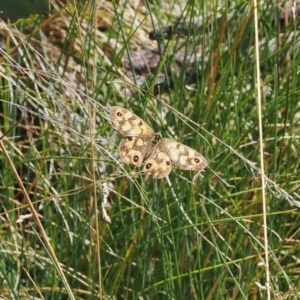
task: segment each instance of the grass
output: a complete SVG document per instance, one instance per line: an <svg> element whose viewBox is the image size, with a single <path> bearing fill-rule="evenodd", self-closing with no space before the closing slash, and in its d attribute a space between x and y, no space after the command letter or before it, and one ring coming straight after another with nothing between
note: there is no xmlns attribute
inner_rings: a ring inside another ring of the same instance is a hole
<svg viewBox="0 0 300 300"><path fill-rule="evenodd" d="M1 231L0 294L2 299L121 299L297 299L299 295L298 259L299 255L298 226L299 220L298 201L299 133L298 34L292 17L285 28L279 28L278 7L271 0L267 9L260 6L258 28L254 27L253 11L244 2L232 2L219 6L199 5L197 1L181 4L170 2L160 5L155 2L137 3L130 1L125 3L107 2L95 3L77 2L61 7L52 2L50 17L36 16L0 28L1 124L1 162L0 175ZM175 139L201 152L210 163L200 177L194 178L195 173L174 168L168 179L152 180L119 160L117 150L121 136L112 127L109 120L108 106L121 105L137 114L164 136ZM157 47L157 42L149 39L149 31L174 23L178 19L187 22L187 37L177 35L159 41L162 57L159 67L141 89L123 76L122 58L134 50ZM260 86L262 94L262 109L258 109L256 87L259 81L256 74L254 31L259 33L260 49ZM186 49L199 55L194 68L189 70L188 53L179 69L176 62L177 49ZM189 20L201 15L205 21L202 27L195 28ZM263 142L264 186L261 179L260 142ZM159 87L154 84L161 72L167 80ZM259 133L259 117L262 121L262 139ZM267 273L270 279L268 292L266 287ZM266 203L262 200L266 191Z"/></svg>

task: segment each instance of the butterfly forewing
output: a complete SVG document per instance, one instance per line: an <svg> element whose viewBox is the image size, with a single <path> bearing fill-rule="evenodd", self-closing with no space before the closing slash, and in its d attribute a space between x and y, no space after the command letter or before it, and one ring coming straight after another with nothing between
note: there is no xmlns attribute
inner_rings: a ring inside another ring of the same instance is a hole
<svg viewBox="0 0 300 300"><path fill-rule="evenodd" d="M199 153L191 148L187 146L170 139L163 138L162 141L162 145L173 163L180 167L181 169L188 170L200 170L204 169L207 165L207 162L205 158Z"/></svg>
<svg viewBox="0 0 300 300"><path fill-rule="evenodd" d="M150 138L154 135L154 131L152 129L149 125L137 116L124 108L116 106L112 106L110 110L110 117L113 125L122 135L127 136L149 137Z"/></svg>

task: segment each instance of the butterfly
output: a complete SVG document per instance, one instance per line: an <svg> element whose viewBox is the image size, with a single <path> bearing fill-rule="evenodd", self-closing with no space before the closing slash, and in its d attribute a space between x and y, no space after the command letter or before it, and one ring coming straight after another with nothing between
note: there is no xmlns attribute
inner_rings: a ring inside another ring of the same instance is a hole
<svg viewBox="0 0 300 300"><path fill-rule="evenodd" d="M172 169L172 163L173 163L183 170L203 170L207 165L207 161L201 154L187 146L170 139L163 138L160 133L155 133L149 125L133 113L122 107L114 106L110 108L110 119L113 127L121 133L124 137L119 146L119 153L122 160L126 163L139 166L144 162L143 172L150 175L155 178L163 178L169 175Z"/></svg>

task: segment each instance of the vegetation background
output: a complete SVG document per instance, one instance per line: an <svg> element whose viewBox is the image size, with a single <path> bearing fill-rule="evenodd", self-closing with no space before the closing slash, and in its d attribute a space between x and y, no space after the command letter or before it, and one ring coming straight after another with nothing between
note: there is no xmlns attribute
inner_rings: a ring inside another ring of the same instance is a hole
<svg viewBox="0 0 300 300"><path fill-rule="evenodd" d="M1 23L0 28L0 120L1 139L0 182L1 226L0 299L269 299L299 299L299 258L300 254L298 192L299 176L299 36L297 20L282 2L266 1L258 7L258 26L255 22L253 4L245 1L127 1L51 1L51 14L47 17L34 15L15 24ZM118 158L117 146L121 137L110 125L108 107L119 104L134 112L166 137L173 138L198 150L208 159L209 165L200 176L193 178L195 173L174 169L168 179L156 180L146 177L131 166L124 165ZM124 76L123 61L131 52L156 48L162 59L142 86L137 85L137 77ZM185 63L178 65L175 54L183 50ZM155 27L159 37L157 41L148 37ZM170 38L160 36L171 24ZM188 63L191 51L197 57L192 66ZM262 106L259 110L257 85L262 95ZM155 84L162 73L165 79L160 85ZM185 24L184 35L179 32L180 24ZM200 17L203 21L199 27L194 20ZM262 137L259 133L259 120L262 120ZM255 45L255 32L258 32L259 44ZM260 62L256 61L255 52L258 48ZM259 78L256 74L257 65L260 69ZM265 169L260 168L261 157Z"/></svg>

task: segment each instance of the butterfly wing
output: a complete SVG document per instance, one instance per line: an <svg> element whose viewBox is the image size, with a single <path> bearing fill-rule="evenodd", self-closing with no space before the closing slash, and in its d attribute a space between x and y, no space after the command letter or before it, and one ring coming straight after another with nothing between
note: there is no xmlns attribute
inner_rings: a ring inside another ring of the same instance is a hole
<svg viewBox="0 0 300 300"><path fill-rule="evenodd" d="M150 175L155 178L163 178L167 176L168 176L172 169L172 164L170 158L164 149L161 145L161 143L158 143L153 150L152 154L145 162L145 164L143 170L145 173Z"/></svg>
<svg viewBox="0 0 300 300"><path fill-rule="evenodd" d="M187 146L170 139L163 138L161 142L162 147L169 157L171 161L179 167L184 170L200 170L204 169L207 165L207 162L205 158L199 153L191 148Z"/></svg>
<svg viewBox="0 0 300 300"><path fill-rule="evenodd" d="M119 146L119 153L121 158L125 163L132 164L136 166L140 166L143 162L145 159L146 154L149 148L149 145L151 145L151 137L137 137L132 136L128 137L125 137L121 142Z"/></svg>
<svg viewBox="0 0 300 300"><path fill-rule="evenodd" d="M123 135L127 137L153 137L154 133L153 129L145 122L133 113L122 107L116 106L110 107L110 118L113 125L116 130L117 130Z"/></svg>

